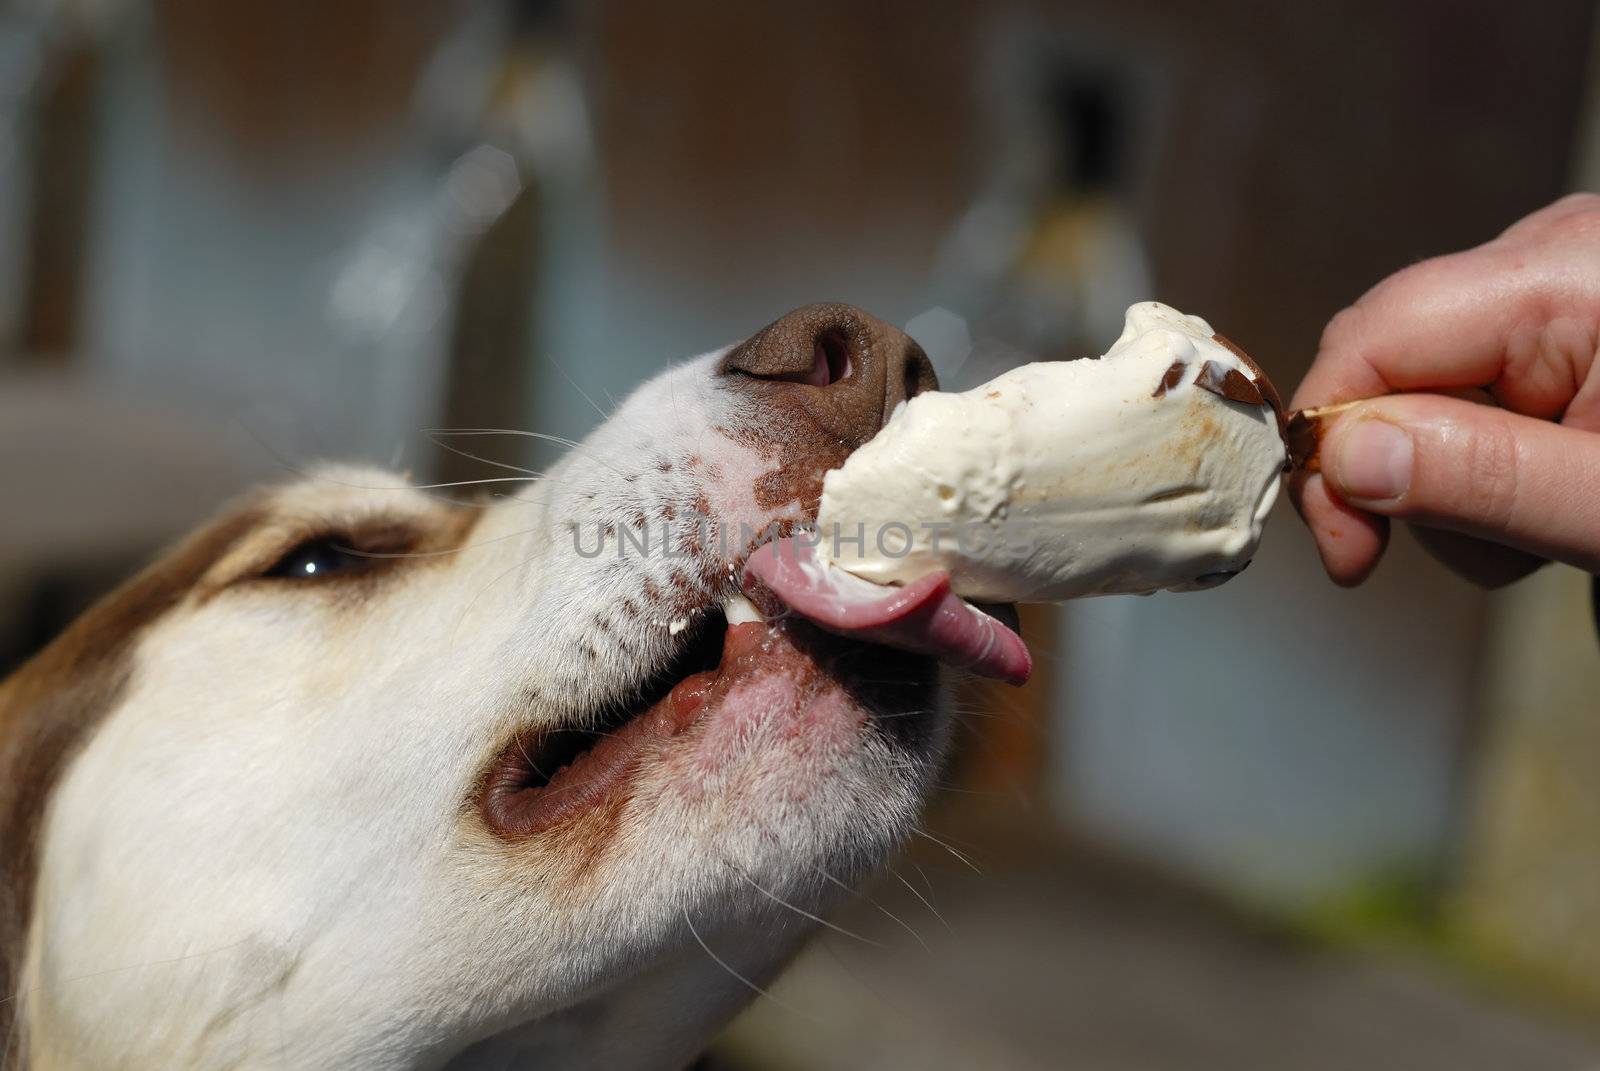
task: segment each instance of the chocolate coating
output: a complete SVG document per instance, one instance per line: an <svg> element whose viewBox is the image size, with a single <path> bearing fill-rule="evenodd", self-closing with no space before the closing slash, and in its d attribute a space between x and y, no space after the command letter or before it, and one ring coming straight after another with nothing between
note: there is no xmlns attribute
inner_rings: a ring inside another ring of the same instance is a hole
<svg viewBox="0 0 1600 1071"><path fill-rule="evenodd" d="M1265 405L1265 398L1256 384L1236 369L1223 367L1212 361L1205 361L1195 381L1195 386L1233 401L1251 405Z"/></svg>
<svg viewBox="0 0 1600 1071"><path fill-rule="evenodd" d="M1173 362L1165 372L1151 396L1157 398L1163 397L1170 390L1180 383L1187 368L1186 364L1182 360Z"/></svg>
<svg viewBox="0 0 1600 1071"><path fill-rule="evenodd" d="M1286 413L1279 393L1267 374L1255 360L1239 346L1219 332L1213 334L1212 339L1232 352L1254 375L1254 385L1273 410L1290 459L1294 456L1290 442ZM1290 471L1293 466L1291 460L1285 460L1284 472Z"/></svg>
<svg viewBox="0 0 1600 1071"><path fill-rule="evenodd" d="M1317 413L1302 410L1292 413L1287 421L1285 439L1288 452L1290 469L1302 469L1307 472L1320 472L1319 450L1325 426Z"/></svg>

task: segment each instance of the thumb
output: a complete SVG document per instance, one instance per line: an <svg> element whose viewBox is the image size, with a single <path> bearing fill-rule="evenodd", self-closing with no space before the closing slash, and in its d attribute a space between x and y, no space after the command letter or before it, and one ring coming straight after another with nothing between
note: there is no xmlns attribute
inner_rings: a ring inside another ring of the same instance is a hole
<svg viewBox="0 0 1600 1071"><path fill-rule="evenodd" d="M1591 572L1600 571L1600 433L1571 428L1492 407L1435 395L1392 395L1358 405L1340 414L1325 434L1320 453L1323 477L1332 493L1347 504L1369 512L1464 533L1572 564Z"/></svg>

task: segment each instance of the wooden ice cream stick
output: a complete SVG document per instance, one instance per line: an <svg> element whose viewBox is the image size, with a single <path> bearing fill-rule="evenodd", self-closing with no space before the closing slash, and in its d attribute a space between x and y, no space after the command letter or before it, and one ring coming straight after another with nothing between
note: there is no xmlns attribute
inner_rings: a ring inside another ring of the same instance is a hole
<svg viewBox="0 0 1600 1071"><path fill-rule="evenodd" d="M1285 432L1291 469L1312 473L1320 471L1320 446L1327 427L1327 418L1361 404L1362 399L1348 402L1294 411L1288 417Z"/></svg>

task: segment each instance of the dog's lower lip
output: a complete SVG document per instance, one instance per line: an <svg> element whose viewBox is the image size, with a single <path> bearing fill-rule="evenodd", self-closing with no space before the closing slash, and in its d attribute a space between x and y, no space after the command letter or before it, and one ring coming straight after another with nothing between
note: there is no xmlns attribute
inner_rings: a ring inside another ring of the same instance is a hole
<svg viewBox="0 0 1600 1071"><path fill-rule="evenodd" d="M775 674L795 681L826 679L837 685L865 689L860 700L869 708L894 703L880 694L869 700L866 694L915 683L905 667L883 674L883 660L925 662L929 681L933 675L933 660L833 636L792 615L762 619L753 607L730 623L721 613L709 619L699 643L691 642L657 690L607 731L584 733L568 729L537 739L522 737L511 740L492 762L477 794L477 809L488 830L505 840L518 841L566 829L599 828L616 819L629 801L637 775L659 757L665 757L677 737L694 735L690 750L708 746L715 752L739 737L737 728L730 739L719 732L724 700L748 682ZM853 651L876 650L880 654L867 665L851 664ZM913 728L903 719L886 724L886 732L909 732ZM561 737L584 737L563 749ZM732 712L737 722L744 709L737 701ZM714 651L708 641L721 639Z"/></svg>
<svg viewBox="0 0 1600 1071"><path fill-rule="evenodd" d="M489 827L502 836L518 839L539 834L579 819L606 804L618 804L626 799L626 786L642 760L695 723L717 681L733 665L746 665L768 629L764 623L741 623L723 628L715 665L683 674L661 695L644 703L609 731L562 730L538 740L520 736L507 744L492 763L479 796L479 810ZM562 747L571 737L588 738L588 746Z"/></svg>

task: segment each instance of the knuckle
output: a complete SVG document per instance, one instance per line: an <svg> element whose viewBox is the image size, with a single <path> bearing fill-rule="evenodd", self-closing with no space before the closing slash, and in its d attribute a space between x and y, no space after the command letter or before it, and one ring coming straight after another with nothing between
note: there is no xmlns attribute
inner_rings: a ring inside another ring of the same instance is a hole
<svg viewBox="0 0 1600 1071"><path fill-rule="evenodd" d="M1319 342L1319 354L1331 354L1355 350L1362 333L1366 315L1359 303L1343 309L1333 316L1324 329Z"/></svg>
<svg viewBox="0 0 1600 1071"><path fill-rule="evenodd" d="M1592 192L1576 192L1564 196L1555 202L1552 207L1567 212L1600 213L1600 195Z"/></svg>
<svg viewBox="0 0 1600 1071"><path fill-rule="evenodd" d="M1588 238L1600 233L1600 194L1581 192L1567 195L1511 225L1505 234L1526 239L1546 241L1556 238Z"/></svg>
<svg viewBox="0 0 1600 1071"><path fill-rule="evenodd" d="M1590 205L1584 210L1574 214L1568 222L1569 234L1574 239L1591 242L1600 237L1600 199L1594 204Z"/></svg>
<svg viewBox="0 0 1600 1071"><path fill-rule="evenodd" d="M1581 195L1584 199L1565 206L1566 210L1558 225L1562 234L1573 239L1591 240L1600 235L1600 197L1593 195Z"/></svg>
<svg viewBox="0 0 1600 1071"><path fill-rule="evenodd" d="M1383 281L1370 297L1383 301L1389 308L1404 307L1419 299L1438 293L1442 287L1455 286L1463 271L1474 262L1475 250L1466 250L1443 254L1415 262L1396 272Z"/></svg>
<svg viewBox="0 0 1600 1071"><path fill-rule="evenodd" d="M1426 304L1440 294L1457 286L1464 271L1470 267L1476 254L1471 250L1437 256L1415 262L1391 274L1362 296L1353 308L1359 315L1356 328L1371 323L1403 322L1419 304Z"/></svg>

